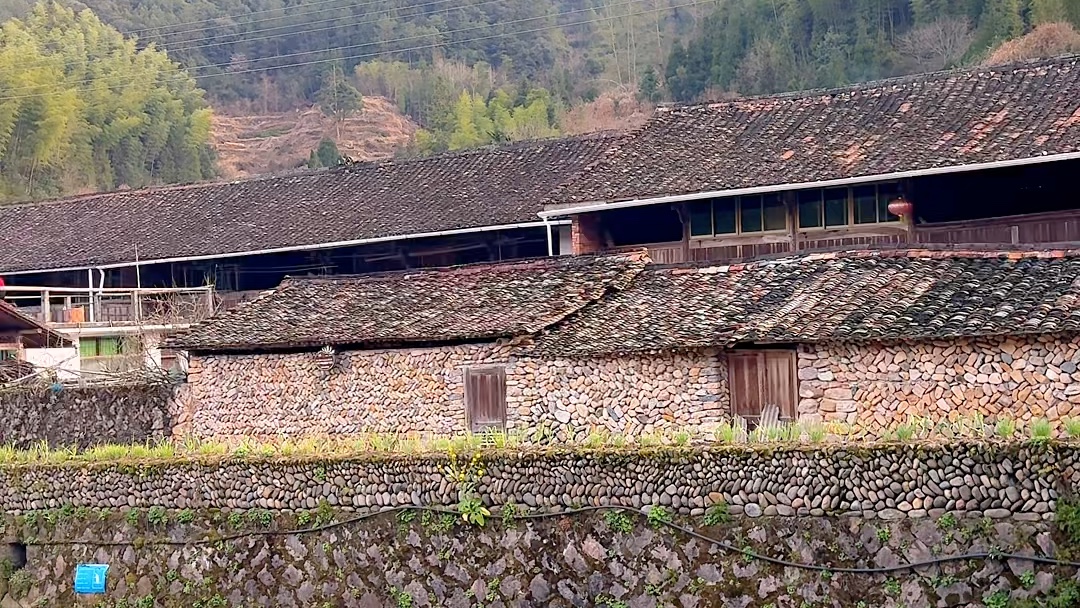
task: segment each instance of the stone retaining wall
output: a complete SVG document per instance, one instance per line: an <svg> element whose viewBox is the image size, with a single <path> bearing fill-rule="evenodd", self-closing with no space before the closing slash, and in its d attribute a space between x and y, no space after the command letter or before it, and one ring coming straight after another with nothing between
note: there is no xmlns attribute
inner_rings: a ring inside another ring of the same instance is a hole
<svg viewBox="0 0 1080 608"><path fill-rule="evenodd" d="M734 448L708 451L668 450L645 454L628 452L488 454L479 461L484 474L476 479L476 490L487 505L517 504L527 508L560 509L588 505L619 505L634 508L660 504L677 513L700 516L711 503L726 502L734 514L792 516L855 515L874 518L937 517L949 511L964 515L1035 520L1051 517L1058 495L1074 491L1080 482L1080 445L1045 446L966 444L944 446L906 445L840 448ZM0 467L0 506L9 511L74 507L257 508L284 510L311 509L322 503L360 512L405 505L458 505L460 486L448 476L446 457L402 456L376 460L287 463L264 461L228 461L214 464L182 463L144 465L16 467Z"/></svg>
<svg viewBox="0 0 1080 608"><path fill-rule="evenodd" d="M166 512L151 524L146 513L113 512L60 516L52 525L40 517L32 524L7 518L2 529L8 543L29 540L26 567L0 581L0 605L10 608L83 605L164 608L271 606L278 608L441 608L704 607L925 608L985 608L993 598L1059 606L1076 571L1017 560L1002 561L958 560L909 572L858 574L777 567L670 529L653 527L633 515L611 524L603 512L505 523L496 516L482 527L462 525L459 518L416 514L410 519L390 513L316 532L264 535L269 530L293 530L314 525L297 517L203 512ZM701 519L680 522L722 542L768 556L833 568L875 568L989 550L1052 557L1069 547L1048 522L915 520L869 521L857 518L735 518L730 523L705 527ZM77 598L72 589L75 565L82 563L109 563L106 595ZM156 539L169 539L175 545L155 545Z"/></svg>
<svg viewBox="0 0 1080 608"><path fill-rule="evenodd" d="M991 420L1001 417L1024 421L1042 417L1054 421L1080 416L1080 336L1067 337L1042 336L1035 338L1011 338L872 345L852 343L801 347L799 355L799 410L801 417L844 421L870 428L888 428L908 421L913 416L936 419L980 414Z"/></svg>
<svg viewBox="0 0 1080 608"><path fill-rule="evenodd" d="M26 448L43 441L54 447L65 446L83 447L112 443L127 444L154 441L167 437L171 431L174 414L171 403L175 387L170 385L123 385L125 386L58 387L38 386L0 391L0 443Z"/></svg>

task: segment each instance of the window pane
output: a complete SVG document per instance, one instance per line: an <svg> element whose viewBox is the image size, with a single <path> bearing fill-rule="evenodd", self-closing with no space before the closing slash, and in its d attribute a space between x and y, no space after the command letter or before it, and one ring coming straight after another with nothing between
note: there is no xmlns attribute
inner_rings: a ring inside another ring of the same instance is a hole
<svg viewBox="0 0 1080 608"><path fill-rule="evenodd" d="M799 193L798 200L799 214L799 227L802 228L822 227L822 206L821 199L822 193L819 189L813 191L803 192Z"/></svg>
<svg viewBox="0 0 1080 608"><path fill-rule="evenodd" d="M888 212L888 204L900 196L900 188L898 183L878 184L878 204L880 221L899 221L900 218Z"/></svg>
<svg viewBox="0 0 1080 608"><path fill-rule="evenodd" d="M825 225L828 227L843 226L848 224L848 189L845 188L825 190Z"/></svg>
<svg viewBox="0 0 1080 608"><path fill-rule="evenodd" d="M690 205L690 232L691 236L706 236L712 234L712 223L711 202L705 201L703 202L695 202Z"/></svg>
<svg viewBox="0 0 1080 608"><path fill-rule="evenodd" d="M732 234L736 233L736 199L727 198L715 200L713 204L714 214L714 234Z"/></svg>
<svg viewBox="0 0 1080 608"><path fill-rule="evenodd" d="M98 338L98 356L114 356L120 354L119 342L118 338L112 337L114 338Z"/></svg>
<svg viewBox="0 0 1080 608"><path fill-rule="evenodd" d="M761 196L749 196L740 198L741 212L741 232L760 232L762 229L762 221Z"/></svg>
<svg viewBox="0 0 1080 608"><path fill-rule="evenodd" d="M79 341L80 357L93 357L97 356L97 343L95 339L91 338L81 338Z"/></svg>
<svg viewBox="0 0 1080 608"><path fill-rule="evenodd" d="M781 194L772 194L764 196L764 230L785 230L787 227L787 214Z"/></svg>
<svg viewBox="0 0 1080 608"><path fill-rule="evenodd" d="M854 189L854 199L855 223L859 224L872 223L877 222L878 212L878 204L875 186L862 186Z"/></svg>

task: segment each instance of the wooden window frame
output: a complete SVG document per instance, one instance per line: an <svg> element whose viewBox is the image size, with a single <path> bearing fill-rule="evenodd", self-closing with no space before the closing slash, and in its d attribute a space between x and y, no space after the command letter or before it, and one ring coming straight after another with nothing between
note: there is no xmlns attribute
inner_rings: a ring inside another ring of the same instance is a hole
<svg viewBox="0 0 1080 608"><path fill-rule="evenodd" d="M873 186L875 190L875 199L880 199L882 186L896 186L895 190L899 190L900 181L887 181L845 186L837 186L830 188L820 188L812 190L820 194L819 200L820 206L820 226L803 227L799 222L800 215L797 200L795 204L794 220L798 231L807 233L831 231L849 229L857 229L870 226L897 226L903 224L900 218L895 219L879 220L872 222L856 223L855 189ZM825 225L825 199L824 194L826 190L831 190L845 188L847 192L846 201L846 223L842 225Z"/></svg>
<svg viewBox="0 0 1080 608"><path fill-rule="evenodd" d="M705 201L692 201L691 204L707 202L709 206L710 228L710 233L695 235L688 232L690 240L702 240L732 238L748 236L788 234L792 221L785 203L785 227L777 229L753 231L743 231L742 226L742 202L744 198L760 198L761 208L762 228L765 224L765 198L769 196L778 196L783 204L782 193L777 192L752 195L712 198ZM716 233L716 215L715 210L716 204L721 201L733 201L735 212L734 222L735 232Z"/></svg>
<svg viewBox="0 0 1080 608"><path fill-rule="evenodd" d="M798 389L798 354L794 348L770 348L729 350L727 357L728 384L730 399L730 411L733 416L737 414L747 419L749 426L755 426L765 407L770 404L769 393L771 389L768 376L770 367L769 360L780 360L782 366L786 368L787 399L771 400L779 408L780 421L794 421L797 417ZM739 361L753 360L757 387L754 399L739 393L741 383L737 380ZM758 400L757 414L740 413L744 408L740 405Z"/></svg>
<svg viewBox="0 0 1080 608"><path fill-rule="evenodd" d="M466 429L471 433L477 433L489 430L505 431L508 420L508 411L506 399L506 371L504 366L484 366L482 367L468 367L463 369L462 378L464 389L465 419ZM497 386L501 386L501 394L497 393L497 403L493 406L501 411L501 419L494 423L473 421L478 403L475 400L480 398L471 387L475 385L472 378L476 376L493 376L496 380Z"/></svg>

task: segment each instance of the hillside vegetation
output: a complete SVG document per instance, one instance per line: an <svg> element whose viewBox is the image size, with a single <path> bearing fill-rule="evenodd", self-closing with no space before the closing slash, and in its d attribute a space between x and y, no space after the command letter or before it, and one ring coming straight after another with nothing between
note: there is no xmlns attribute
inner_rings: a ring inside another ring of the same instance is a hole
<svg viewBox="0 0 1080 608"><path fill-rule="evenodd" d="M245 175L299 166L319 147L360 159L400 153L423 154L499 142L635 126L647 117L653 104L842 85L865 80L966 65L1030 58L1079 51L1080 0L64 0L34 8L29 0L0 2L0 19L18 18L0 28L0 201L43 197L119 187L195 181L218 174ZM223 156L219 165L211 151L210 140ZM212 123L210 105L221 117Z"/></svg>

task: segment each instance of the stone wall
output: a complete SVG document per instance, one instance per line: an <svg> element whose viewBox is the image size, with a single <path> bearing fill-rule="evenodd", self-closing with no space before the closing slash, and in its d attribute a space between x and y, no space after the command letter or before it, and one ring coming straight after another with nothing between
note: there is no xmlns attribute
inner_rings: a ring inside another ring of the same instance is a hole
<svg viewBox="0 0 1080 608"><path fill-rule="evenodd" d="M728 413L726 370L712 351L651 356L546 361L521 354L528 351L505 344L480 344L436 348L346 352L339 354L335 368L324 372L311 353L192 357L189 369L190 398L176 433L212 437L323 434L345 435L367 432L453 434L465 431L464 370L469 367L500 366L506 368L508 429L533 430L543 425L563 433L567 427L580 431L601 427L631 435L667 428L694 428L715 424Z"/></svg>
<svg viewBox="0 0 1080 608"><path fill-rule="evenodd" d="M989 419L1006 418L1024 421L1042 417L1055 421L1080 415L1080 337L1041 336L1036 338L1009 338L867 345L856 343L802 346L799 355L799 412L804 418L847 421L871 428L891 427L906 422L913 416L940 419L981 414Z"/></svg>
<svg viewBox="0 0 1080 608"><path fill-rule="evenodd" d="M117 511L56 517L55 523L8 518L3 534L10 543L31 538L25 567L0 581L0 604L6 607L75 606L165 608L268 606L279 608L476 608L532 608L777 607L985 608L993 598L1047 600L1063 597L1077 572L1021 560L993 561L961 559L912 571L860 574L778 567L670 529L652 527L632 514L615 530L602 512L504 523L498 517L481 527L463 525L459 519L413 513L412 518L390 513L316 532L266 535L269 531L310 528L315 520L291 515L230 512L164 512L150 525L146 512ZM763 555L834 568L875 568L991 550L1050 557L1069 546L1048 522L960 520L947 526L929 519L876 522L853 518L736 518L727 524L706 527L700 519L680 522L723 543ZM106 595L77 598L71 589L76 563L109 563ZM346 519L327 509L331 522Z"/></svg>
<svg viewBox="0 0 1080 608"><path fill-rule="evenodd" d="M458 515L406 509L410 507L457 507L459 486L446 475L447 457L374 455L333 461L228 460L220 462L139 462L0 467L0 532L6 542L27 546L25 568L0 572L0 606L73 606L71 581L76 563L109 563L108 595L91 599L97 606L184 607L266 606L293 607L528 607L781 606L918 608L996 605L989 598L1045 600L1067 592L1078 571L1028 561L961 558L912 570L873 570L972 554L1005 553L1066 559L1080 542L1052 522L1059 499L1080 484L1080 444L1004 445L971 443L815 448L792 447L706 451L482 453L476 489L493 513L483 525L466 525ZM676 524L706 535L696 538L645 515L660 505ZM816 570L776 565L738 551L825 568ZM628 507L631 511L580 511L588 505ZM730 506L727 519L705 507L722 502Z"/></svg>
<svg viewBox="0 0 1080 608"><path fill-rule="evenodd" d="M545 509L617 505L634 508L660 504L678 513L699 516L710 503L724 502L737 514L791 516L857 515L872 518L937 517L949 511L963 515L1036 520L1049 517L1058 496L1074 490L1080 480L1080 445L907 444L847 448L775 446L705 450L666 449L646 454L618 451L494 453L480 460L483 475L476 479L476 491L488 505L514 504ZM0 467L0 504L7 510L53 509L63 507L114 508L118 507L311 509L324 500L334 507L362 511L409 505L457 505L458 486L448 474L446 456L385 456L381 458L291 463L255 459L208 464L186 462L164 465Z"/></svg>
<svg viewBox="0 0 1080 608"><path fill-rule="evenodd" d="M135 385L116 386L68 387L34 386L0 391L0 444L12 444L23 449L45 440L51 446L87 446L111 443L131 444L158 440L168 436L172 426L171 401L175 387L170 385Z"/></svg>

